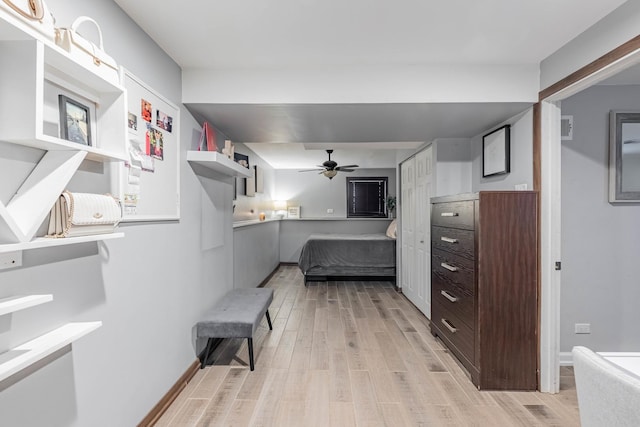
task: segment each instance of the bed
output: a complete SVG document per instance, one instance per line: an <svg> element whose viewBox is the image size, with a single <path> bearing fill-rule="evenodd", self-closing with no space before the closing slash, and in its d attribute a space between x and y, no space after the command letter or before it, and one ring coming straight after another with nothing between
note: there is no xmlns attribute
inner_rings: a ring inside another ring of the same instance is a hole
<svg viewBox="0 0 640 427"><path fill-rule="evenodd" d="M361 280L370 279L395 281L396 271L396 240L383 233L377 234L361 234L357 235L343 234L313 234L308 237L302 249L298 264L305 278L305 286L309 280L337 280L347 278L354 280Z"/></svg>

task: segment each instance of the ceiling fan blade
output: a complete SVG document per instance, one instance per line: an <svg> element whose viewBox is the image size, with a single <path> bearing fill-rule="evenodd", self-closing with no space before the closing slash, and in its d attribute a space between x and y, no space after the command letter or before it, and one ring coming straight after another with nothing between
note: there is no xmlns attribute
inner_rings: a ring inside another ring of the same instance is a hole
<svg viewBox="0 0 640 427"><path fill-rule="evenodd" d="M339 166L334 169L338 170L343 170L351 168L359 167L360 166L353 164L355 165L347 165Z"/></svg>
<svg viewBox="0 0 640 427"><path fill-rule="evenodd" d="M640 143L640 139L629 139L631 140L627 140L623 142L623 144L627 144Z"/></svg>
<svg viewBox="0 0 640 427"><path fill-rule="evenodd" d="M320 172L321 174L323 170L324 172L324 168L318 169L317 167L316 169L312 169L300 170L297 172L301 172L318 171L322 171Z"/></svg>
<svg viewBox="0 0 640 427"><path fill-rule="evenodd" d="M336 168L336 170L339 170L341 172L353 172L356 170L354 169L348 169L340 168Z"/></svg>

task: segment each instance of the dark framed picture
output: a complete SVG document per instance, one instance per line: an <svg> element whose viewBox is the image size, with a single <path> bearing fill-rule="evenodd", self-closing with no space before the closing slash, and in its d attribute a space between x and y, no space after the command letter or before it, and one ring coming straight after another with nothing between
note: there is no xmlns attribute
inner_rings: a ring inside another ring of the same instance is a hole
<svg viewBox="0 0 640 427"><path fill-rule="evenodd" d="M250 168L248 155L244 155L236 152L234 154L234 161L238 163L242 166L246 168Z"/></svg>
<svg viewBox="0 0 640 427"><path fill-rule="evenodd" d="M73 142L90 146L92 145L91 136L91 120L89 107L82 104L64 95L59 95L60 130L61 138Z"/></svg>
<svg viewBox="0 0 640 427"><path fill-rule="evenodd" d="M510 172L510 125L505 125L483 136L482 169L483 173L482 177L487 177L497 175L506 174Z"/></svg>

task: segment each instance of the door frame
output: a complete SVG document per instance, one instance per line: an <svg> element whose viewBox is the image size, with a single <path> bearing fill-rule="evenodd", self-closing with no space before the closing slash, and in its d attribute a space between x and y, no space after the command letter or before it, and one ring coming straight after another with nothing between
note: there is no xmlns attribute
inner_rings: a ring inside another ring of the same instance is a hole
<svg viewBox="0 0 640 427"><path fill-rule="evenodd" d="M558 393L560 384L559 366L560 342L560 315L561 273L555 270L555 262L561 260L561 235L560 231L561 215L561 188L560 129L561 101L635 64L640 64L640 34L566 77L539 92L539 102L534 106L533 155L534 189L539 193L540 201L538 257L539 275L539 345L540 349L539 368L539 389L543 392Z"/></svg>

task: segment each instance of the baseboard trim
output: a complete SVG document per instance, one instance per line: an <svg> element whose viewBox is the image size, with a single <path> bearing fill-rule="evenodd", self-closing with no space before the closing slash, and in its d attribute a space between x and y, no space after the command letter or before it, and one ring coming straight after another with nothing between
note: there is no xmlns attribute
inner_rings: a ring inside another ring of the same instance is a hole
<svg viewBox="0 0 640 427"><path fill-rule="evenodd" d="M154 407L149 413L138 425L138 427L152 427L156 423L178 396L182 390L186 387L187 383L193 378L200 368L200 360L196 359L189 367L186 371L171 388Z"/></svg>
<svg viewBox="0 0 640 427"><path fill-rule="evenodd" d="M560 366L573 366L573 362L572 353L570 352L560 352L559 357L559 362Z"/></svg>
<svg viewBox="0 0 640 427"><path fill-rule="evenodd" d="M279 269L281 264L278 264L272 272L257 286L259 288L264 287Z"/></svg>

